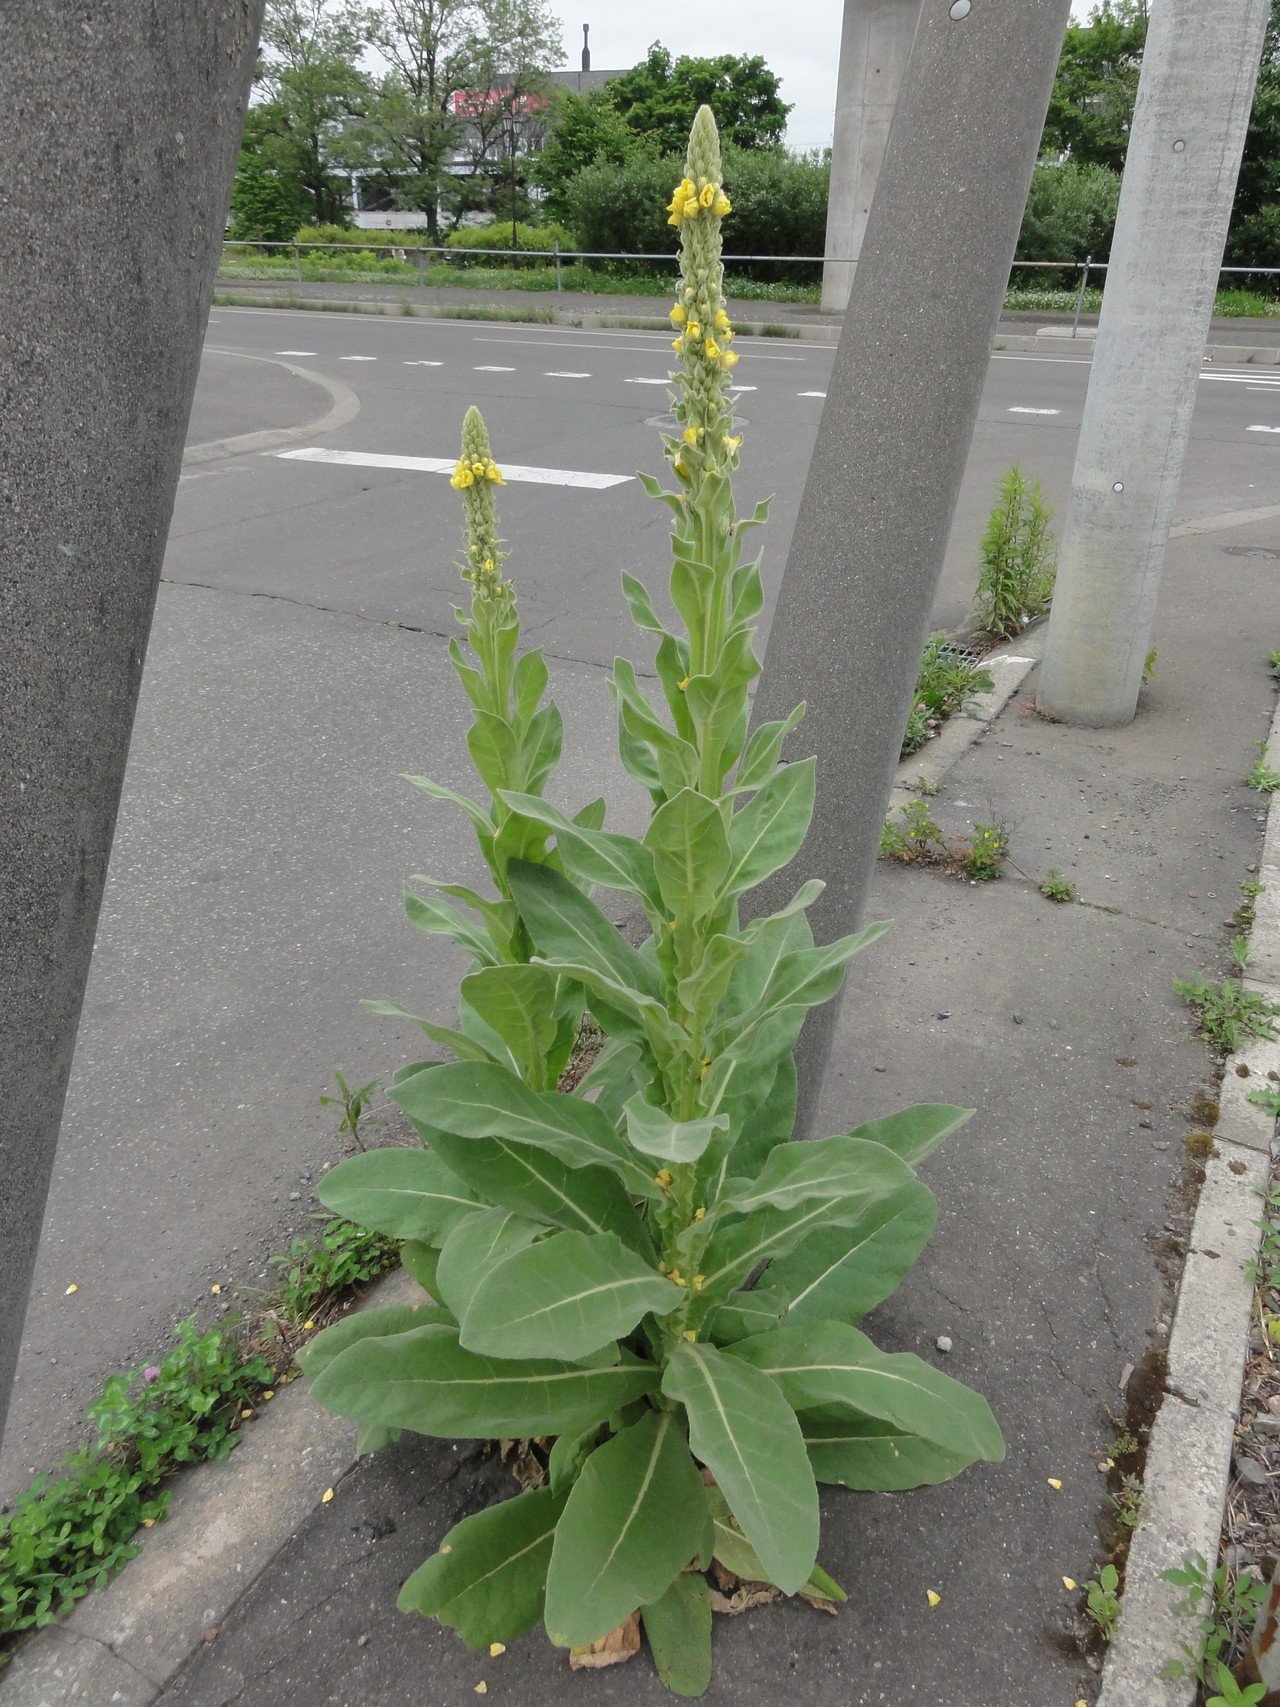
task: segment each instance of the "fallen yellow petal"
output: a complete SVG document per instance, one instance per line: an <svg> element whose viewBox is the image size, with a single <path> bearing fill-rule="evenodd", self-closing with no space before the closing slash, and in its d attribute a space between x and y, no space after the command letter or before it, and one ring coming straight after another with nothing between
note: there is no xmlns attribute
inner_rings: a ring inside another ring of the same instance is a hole
<svg viewBox="0 0 1280 1707"><path fill-rule="evenodd" d="M212 1294L220 1294L221 1290L221 1285L217 1283L212 1284L210 1289Z"/></svg>
<svg viewBox="0 0 1280 1707"><path fill-rule="evenodd" d="M928 1589L926 1593L928 1603L931 1608L937 1607L940 1603L941 1597L939 1593L932 1589Z"/></svg>
<svg viewBox="0 0 1280 1707"><path fill-rule="evenodd" d="M474 1686L474 1692L481 1695L487 1694L487 1683L482 1680Z"/></svg>
<svg viewBox="0 0 1280 1707"><path fill-rule="evenodd" d="M241 1410L240 1415L242 1419L249 1419L253 1414L251 1408L245 1408Z"/></svg>
<svg viewBox="0 0 1280 1707"><path fill-rule="evenodd" d="M1110 1458L1106 1458L1100 1462L1098 1468L1102 1471L1108 1471L1114 1467L1114 1460Z"/></svg>
<svg viewBox="0 0 1280 1707"><path fill-rule="evenodd" d="M314 1320L307 1320L303 1325L303 1332L310 1332L314 1331L315 1325Z"/></svg>
<svg viewBox="0 0 1280 1707"><path fill-rule="evenodd" d="M1077 1581L1069 1576L1064 1575L1061 1580L1065 1589L1069 1591L1075 1591L1078 1586Z"/></svg>
<svg viewBox="0 0 1280 1707"><path fill-rule="evenodd" d="M273 1399L274 1395L274 1390L270 1389L265 1389L262 1394L262 1398L268 1401Z"/></svg>
<svg viewBox="0 0 1280 1707"><path fill-rule="evenodd" d="M498 1657L506 1651L505 1646L502 1642L494 1641L489 1646L489 1652L491 1657Z"/></svg>
<svg viewBox="0 0 1280 1707"><path fill-rule="evenodd" d="M143 1518L142 1523L143 1527L149 1528L154 1526L155 1519L151 1518Z"/></svg>
<svg viewBox="0 0 1280 1707"><path fill-rule="evenodd" d="M1061 1479L1053 1477L1047 1478L1048 1485L1056 1491L1060 1491L1063 1486Z"/></svg>
<svg viewBox="0 0 1280 1707"><path fill-rule="evenodd" d="M78 1285L75 1283L71 1283L66 1289L65 1295L72 1295L78 1291Z"/></svg>
<svg viewBox="0 0 1280 1707"><path fill-rule="evenodd" d="M322 1496L322 1503L328 1503L332 1501L334 1497L334 1489L330 1486Z"/></svg>

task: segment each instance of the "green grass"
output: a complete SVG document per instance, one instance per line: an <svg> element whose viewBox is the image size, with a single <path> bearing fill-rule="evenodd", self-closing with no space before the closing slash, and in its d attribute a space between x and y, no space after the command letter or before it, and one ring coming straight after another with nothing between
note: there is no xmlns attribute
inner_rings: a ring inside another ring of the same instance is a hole
<svg viewBox="0 0 1280 1707"><path fill-rule="evenodd" d="M1015 287L1006 292L1005 310L1044 313L1074 313L1079 295L1078 289L1059 289L1028 287ZM1221 318L1254 317L1264 318L1280 316L1280 300L1250 290L1230 288L1218 291L1214 311L1215 316ZM1090 286L1084 294L1083 313L1093 315L1099 311L1103 294L1101 288Z"/></svg>

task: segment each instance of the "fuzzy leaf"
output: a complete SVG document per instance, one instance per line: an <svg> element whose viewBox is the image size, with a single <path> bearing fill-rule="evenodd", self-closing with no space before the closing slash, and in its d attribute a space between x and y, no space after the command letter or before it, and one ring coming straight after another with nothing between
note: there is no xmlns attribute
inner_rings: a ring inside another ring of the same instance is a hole
<svg viewBox="0 0 1280 1707"><path fill-rule="evenodd" d="M635 895L655 907L660 906L652 855L640 841L619 834L580 828L542 799L524 794L505 792L501 798L509 808L544 825L556 835L558 848L568 870L586 883L601 885Z"/></svg>
<svg viewBox="0 0 1280 1707"><path fill-rule="evenodd" d="M716 803L690 788L683 788L655 812L644 840L653 855L658 885L668 912L677 917L702 916L711 911L731 857L722 814Z"/></svg>
<svg viewBox="0 0 1280 1707"><path fill-rule="evenodd" d="M311 1392L318 1403L340 1415L444 1438L524 1438L578 1431L607 1419L626 1403L654 1391L660 1374L654 1365L633 1360L591 1368L551 1359L498 1359L475 1354L460 1346L456 1327L431 1325L398 1335L362 1338L343 1352L316 1377Z"/></svg>
<svg viewBox="0 0 1280 1707"><path fill-rule="evenodd" d="M854 1322L891 1294L923 1250L933 1230L938 1207L931 1191L920 1180L911 1180L889 1196L873 1203L851 1227L822 1227L808 1234L791 1253L770 1264L769 1282L791 1300L787 1318L791 1323L827 1320Z"/></svg>
<svg viewBox="0 0 1280 1707"><path fill-rule="evenodd" d="M729 1355L772 1377L795 1410L820 1410L829 1416L834 1406L890 1423L953 1453L996 1462L1004 1457L1004 1444L985 1398L908 1353L884 1354L863 1333L849 1325L829 1321L781 1328L735 1345Z"/></svg>
<svg viewBox="0 0 1280 1707"><path fill-rule="evenodd" d="M472 800L438 784L426 777L405 775L404 780L433 798L453 804L465 813L482 836L492 836L494 827L491 817L485 809Z"/></svg>
<svg viewBox="0 0 1280 1707"><path fill-rule="evenodd" d="M554 702L549 702L531 717L522 742L517 769L521 787L530 794L536 794L553 772L561 757L563 742L563 723L558 707Z"/></svg>
<svg viewBox="0 0 1280 1707"><path fill-rule="evenodd" d="M800 1422L817 1480L867 1491L900 1491L950 1480L974 1462L974 1453L954 1450L887 1421L867 1416L851 1408L801 1412Z"/></svg>
<svg viewBox="0 0 1280 1707"><path fill-rule="evenodd" d="M777 769L748 804L734 815L729 832L732 862L723 886L726 896L736 896L751 888L788 863L799 850L807 834L813 811L816 761L811 758Z"/></svg>
<svg viewBox="0 0 1280 1707"><path fill-rule="evenodd" d="M438 1295L458 1320L462 1318L480 1279L497 1263L531 1243L541 1230L537 1224L509 1210L480 1209L456 1223L445 1240L438 1257L436 1276Z"/></svg>
<svg viewBox="0 0 1280 1707"><path fill-rule="evenodd" d="M461 988L463 998L480 1018L497 1032L528 1073L540 1072L557 1031L555 976L545 969L525 964L507 964L486 967L463 978Z"/></svg>
<svg viewBox="0 0 1280 1707"><path fill-rule="evenodd" d="M426 1150L391 1148L365 1152L344 1161L322 1179L316 1191L322 1203L334 1213L367 1228L398 1238L435 1242L457 1216L476 1207L473 1195L438 1155ZM410 1087L428 1080L432 1074L420 1074L406 1082ZM401 1086L393 1086L388 1094L393 1101L400 1100Z"/></svg>
<svg viewBox="0 0 1280 1707"><path fill-rule="evenodd" d="M783 1291L768 1287L757 1287L747 1291L736 1292L709 1314L705 1326L705 1335L719 1345L728 1345L740 1340L760 1335L781 1324L787 1312L787 1296Z"/></svg>
<svg viewBox="0 0 1280 1707"><path fill-rule="evenodd" d="M639 1152L667 1163L689 1163L699 1159L713 1138L728 1129L728 1117L720 1116L685 1122L676 1121L662 1110L654 1107L641 1097L635 1097L626 1106L625 1113L629 1142Z"/></svg>
<svg viewBox="0 0 1280 1707"><path fill-rule="evenodd" d="M448 1314L425 1300L420 1304L392 1305L355 1311L325 1328L296 1354L296 1361L307 1377L315 1378L346 1349L364 1338L399 1334L421 1326L447 1324Z"/></svg>
<svg viewBox="0 0 1280 1707"><path fill-rule="evenodd" d="M684 1404L689 1421L690 1444L695 1456L711 1470L741 1529L758 1554L768 1579L789 1595L802 1587L815 1565L819 1522L816 1487L797 1418L775 1382L751 1365L703 1343L680 1343L671 1354L662 1384L665 1395Z"/></svg>
<svg viewBox="0 0 1280 1707"><path fill-rule="evenodd" d="M490 1058L481 1045L454 1029L437 1025L411 1012L400 1004L385 1000L362 1000L360 1005L368 1011L379 1015L407 1020L418 1026L431 1040L452 1051L459 1059L486 1060Z"/></svg>
<svg viewBox="0 0 1280 1707"><path fill-rule="evenodd" d="M436 897L423 897L416 894L406 885L403 892L405 911L410 921L419 929L429 934L446 936L484 963L490 963L494 957L491 943L475 923L446 902Z"/></svg>
<svg viewBox="0 0 1280 1707"><path fill-rule="evenodd" d="M523 653L515 665L513 676L513 692L517 715L521 722L526 724L533 715L543 694L548 686L549 676L544 657L540 650L535 649Z"/></svg>
<svg viewBox="0 0 1280 1707"><path fill-rule="evenodd" d="M515 732L505 718L489 711L477 709L467 736L468 751L477 774L493 795L515 779L518 767L518 748Z"/></svg>
<svg viewBox="0 0 1280 1707"><path fill-rule="evenodd" d="M605 914L562 875L542 866L514 860L508 872L514 898L541 956L552 962L561 961L589 966L604 976L653 999L661 995L656 974L615 927Z"/></svg>
<svg viewBox="0 0 1280 1707"><path fill-rule="evenodd" d="M621 577L622 588L634 621L643 630L657 634L666 633L664 627L657 615L648 591L638 579L624 570Z"/></svg>
<svg viewBox="0 0 1280 1707"><path fill-rule="evenodd" d="M591 1453L571 1490L556 1537L548 1577L545 1619L551 1640L561 1646L579 1646L600 1639L639 1606L659 1598L699 1550L707 1519L706 1490L691 1458L677 1411L651 1412Z"/></svg>
<svg viewBox="0 0 1280 1707"><path fill-rule="evenodd" d="M721 1490L714 1485L707 1489L710 1510L713 1522L713 1553L716 1560L734 1575L748 1583L768 1583L770 1579L762 1562L738 1525ZM838 1601L847 1601L847 1594L816 1564L800 1592Z"/></svg>
<svg viewBox="0 0 1280 1707"><path fill-rule="evenodd" d="M455 1630L473 1652L495 1641L510 1642L532 1630L541 1620L554 1533L564 1507L564 1499L545 1488L519 1495L464 1519L447 1533L438 1552L409 1577L398 1596L398 1609L433 1616Z"/></svg>
<svg viewBox="0 0 1280 1707"><path fill-rule="evenodd" d="M697 1572L686 1571L678 1575L660 1598L642 1608L641 1615L645 1634L661 1682L671 1693L687 1698L701 1697L709 1686L712 1673L712 1617L709 1586L705 1577Z"/></svg>
<svg viewBox="0 0 1280 1707"><path fill-rule="evenodd" d="M666 1315L684 1302L684 1292L610 1234L590 1236L568 1231L557 1233L510 1256L480 1278L462 1321L461 1338L464 1347L495 1357L540 1356L576 1359L585 1357L632 1331L646 1314Z"/></svg>
<svg viewBox="0 0 1280 1707"><path fill-rule="evenodd" d="M909 1107L882 1118L868 1122L854 1129L853 1135L878 1142L898 1155L912 1167L916 1167L949 1135L967 1123L976 1111L942 1104L923 1104Z"/></svg>
<svg viewBox="0 0 1280 1707"><path fill-rule="evenodd" d="M402 1267L431 1297L438 1300L437 1285L437 1269L440 1252L438 1248L423 1241L410 1240L402 1242L400 1254Z"/></svg>
<svg viewBox="0 0 1280 1707"><path fill-rule="evenodd" d="M735 781L735 789L740 790L758 789L771 777L779 760L783 743L805 715L807 706L801 702L786 720L763 724L753 731L747 743Z"/></svg>

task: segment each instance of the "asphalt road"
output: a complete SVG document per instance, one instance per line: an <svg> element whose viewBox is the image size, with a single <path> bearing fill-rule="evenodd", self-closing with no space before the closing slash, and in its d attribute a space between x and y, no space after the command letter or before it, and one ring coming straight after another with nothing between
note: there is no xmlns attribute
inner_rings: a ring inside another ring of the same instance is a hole
<svg viewBox="0 0 1280 1707"><path fill-rule="evenodd" d="M404 922L396 900L403 876L419 870L468 879L475 857L459 824L397 780L408 771L466 787L465 716L443 652L457 598L458 501L443 475L386 459L452 459L465 405L484 409L499 462L551 474L501 491L502 518L527 629L552 656L572 762L558 797L571 805L605 791L621 824L639 811L617 771L603 667L636 642L617 587L624 567L657 589L666 581L665 511L645 498L632 472L660 467L654 423L666 406L667 345L657 335L221 308L212 317L191 442L287 426L290 445L192 466L180 488L0 1479L2 1497L58 1455L104 1375L152 1353L181 1314L226 1310L264 1281L263 1260L308 1221L311 1180L341 1146L317 1100L334 1064L367 1078L403 1060L412 1038L357 1007L358 997L388 995L445 1019L457 969ZM936 610L939 627L962 622L975 584L975 548L1001 472L1016 458L1064 503L1089 364L1067 352L1059 359L994 356ZM746 437L742 500L779 493L764 560L767 596L775 596L834 351L799 341L744 340L738 373ZM1205 376L1179 510L1184 519L1276 502L1280 380L1247 370ZM346 425L313 440L306 427L329 409L332 385L354 388L362 407ZM1212 572L1226 578L1251 567L1217 551ZM566 477L619 476L601 487ZM307 460L312 448L344 459Z"/></svg>

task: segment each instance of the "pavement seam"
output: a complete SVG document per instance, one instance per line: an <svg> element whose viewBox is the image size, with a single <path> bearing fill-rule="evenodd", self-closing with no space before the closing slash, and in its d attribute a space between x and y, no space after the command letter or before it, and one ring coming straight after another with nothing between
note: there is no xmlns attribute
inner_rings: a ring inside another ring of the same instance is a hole
<svg viewBox="0 0 1280 1707"><path fill-rule="evenodd" d="M1190 1554L1201 1553L1212 1569L1216 1566L1254 1304L1249 1266L1259 1247L1258 1194L1269 1182L1276 1119L1246 1099L1249 1082L1266 1084L1268 1071L1280 1071L1280 1042L1252 1038L1225 1061L1214 1151L1207 1161L1189 1240L1170 1340L1164 1395L1152 1428L1144 1479L1142 1514L1132 1536L1119 1629L1107 1652L1097 1707L1189 1707L1197 1690L1193 1677L1170 1681L1160 1674L1184 1641L1194 1646L1199 1622L1185 1612L1182 1592L1163 1580L1163 1571L1185 1564ZM1280 966L1280 912L1273 908L1255 917L1252 940L1261 959ZM1280 832L1280 805L1272 795L1266 834L1269 842ZM1249 977L1246 982L1274 999L1280 992L1267 982ZM1268 743L1280 740L1280 710L1276 708Z"/></svg>

